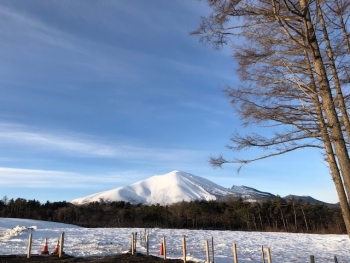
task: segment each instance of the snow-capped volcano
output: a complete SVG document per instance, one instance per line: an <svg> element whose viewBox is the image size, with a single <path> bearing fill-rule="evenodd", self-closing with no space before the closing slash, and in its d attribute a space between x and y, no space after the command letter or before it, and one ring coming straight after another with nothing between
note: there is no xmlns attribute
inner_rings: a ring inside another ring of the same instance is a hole
<svg viewBox="0 0 350 263"><path fill-rule="evenodd" d="M183 201L204 200L220 200L228 198L239 198L248 199L251 201L256 201L264 198L275 197L272 194L261 192L252 188L241 186L234 186L230 189L222 187L204 178L176 170L163 175L156 175L144 180L135 183L129 186L121 187L80 198L72 200L71 203L76 204L84 204L97 201L98 202L126 201L135 204L141 203L144 204L159 204L164 205Z"/></svg>
<svg viewBox="0 0 350 263"><path fill-rule="evenodd" d="M158 203L162 205L184 201L199 200L215 200L228 194L229 190L214 183L204 178L176 170L164 175L156 175L144 180L135 183L129 186L122 187L76 199L71 201L71 203L78 204L83 204L98 201L98 202L103 201L107 202L116 201L123 201L135 204L141 203L150 204L156 204Z"/></svg>

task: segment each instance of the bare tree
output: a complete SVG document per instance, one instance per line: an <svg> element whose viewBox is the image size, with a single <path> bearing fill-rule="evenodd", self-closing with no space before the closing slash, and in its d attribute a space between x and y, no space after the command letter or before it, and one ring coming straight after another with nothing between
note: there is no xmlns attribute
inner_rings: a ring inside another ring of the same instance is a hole
<svg viewBox="0 0 350 263"><path fill-rule="evenodd" d="M349 46L346 17L350 14L349 7L339 0L330 1L308 0L207 0L213 11L208 17L203 17L200 27L191 34L200 36L201 41L212 44L216 49L229 43L233 46L234 57L238 63L238 72L242 84L236 87L226 87L224 91L245 125L263 125L274 132L269 138L260 134L244 134L234 133L227 147L235 152L250 147L268 150L267 154L251 159L238 159L228 160L222 156L211 157L210 162L215 167L220 167L226 163L238 163L240 168L247 163L308 147L315 147L323 150L327 162L338 194L345 223L350 236L350 213L349 206L350 184L350 162L347 145L349 145L350 127L347 105L349 97L346 92L349 82L348 68L350 49L338 48Z"/></svg>

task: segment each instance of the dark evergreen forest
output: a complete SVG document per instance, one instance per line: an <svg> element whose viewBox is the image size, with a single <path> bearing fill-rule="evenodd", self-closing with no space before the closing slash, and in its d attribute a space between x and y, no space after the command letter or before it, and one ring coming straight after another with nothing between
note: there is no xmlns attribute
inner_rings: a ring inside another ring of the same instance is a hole
<svg viewBox="0 0 350 263"><path fill-rule="evenodd" d="M23 218L59 222L79 225L86 227L142 227L146 228L156 226L168 228L207 229L253 231L276 231L310 233L337 234L345 234L346 230L339 206L331 206L323 204L312 204L298 200L291 200L287 201L279 197L262 202L250 203L242 200L212 201L202 201L182 202L165 206L158 205L134 205L122 201L107 203L94 202L86 205L76 206L66 201L41 203L36 200L27 200L22 198L10 199L4 197L0 202L0 216L10 218Z"/></svg>

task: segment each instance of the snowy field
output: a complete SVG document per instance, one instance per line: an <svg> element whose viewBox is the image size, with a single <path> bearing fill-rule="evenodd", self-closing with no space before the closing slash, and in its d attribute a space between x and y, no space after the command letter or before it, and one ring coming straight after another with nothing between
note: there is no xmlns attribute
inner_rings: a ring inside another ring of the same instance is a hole
<svg viewBox="0 0 350 263"><path fill-rule="evenodd" d="M65 232L64 250L66 254L78 257L97 256L125 253L130 249L131 232L138 232L137 252L146 254L145 243L138 238L150 230L150 254L157 256L163 236L166 238L167 258L182 258L182 237L187 235L187 259L199 262L204 262L206 258L204 241L208 240L210 245L213 236L215 256L215 263L233 263L232 244L236 243L240 263L262 263L261 246L270 247L273 263L280 263L306 263L310 262L310 255L314 255L316 263L334 262L334 256L337 256L339 263L350 262L350 241L347 235L324 235L308 234L274 233L196 230L158 229L149 230L138 228L83 228L72 225L24 219L18 219L0 218L0 255L17 254L26 254L29 234L33 234L32 254L40 254L45 238L48 238L49 252L53 250L61 233Z"/></svg>

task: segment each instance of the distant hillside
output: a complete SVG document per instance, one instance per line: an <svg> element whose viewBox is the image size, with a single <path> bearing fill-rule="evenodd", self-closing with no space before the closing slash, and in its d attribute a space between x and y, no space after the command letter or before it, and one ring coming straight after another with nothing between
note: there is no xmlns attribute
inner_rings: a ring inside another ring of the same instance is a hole
<svg viewBox="0 0 350 263"><path fill-rule="evenodd" d="M240 199L251 202L259 202L269 199L273 200L276 196L270 193L261 191L247 186L236 186L234 185L230 188L225 188L214 183L202 177L196 176L188 173L175 170L169 173L162 175L156 175L128 186L119 187L114 189L75 199L70 202L77 205L86 204L92 202L104 202L121 201L128 202L132 204L156 204L165 205L183 201L206 200L217 200ZM305 196L288 195L285 199L291 198L293 196L298 199L312 203L324 203L311 197Z"/></svg>
<svg viewBox="0 0 350 263"><path fill-rule="evenodd" d="M309 202L311 204L325 204L329 205L329 203L326 203L319 200L312 198L314 197L308 196L303 196L293 195L289 195L283 198L288 201L290 201L293 197L296 201L301 200L305 202Z"/></svg>

